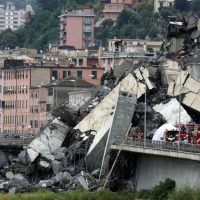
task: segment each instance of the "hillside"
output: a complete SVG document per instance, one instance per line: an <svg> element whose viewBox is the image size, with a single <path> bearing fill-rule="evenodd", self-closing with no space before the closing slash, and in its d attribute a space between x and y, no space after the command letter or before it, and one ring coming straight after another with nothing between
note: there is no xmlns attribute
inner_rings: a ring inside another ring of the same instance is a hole
<svg viewBox="0 0 200 200"><path fill-rule="evenodd" d="M61 0L37 0L37 10L34 17L24 27L17 31L17 42L18 46L24 47L30 47L46 50L49 42L57 42L59 35L59 16L63 10L81 9L85 7L89 7L94 9L96 16L96 20L98 20L98 16L101 14L103 7L102 1L94 0L67 0L69 1ZM126 11L122 12L116 24L115 24L110 20L108 20L103 23L103 27L100 31L96 32L95 38L103 44L105 44L108 38L112 38L116 36L120 38L144 38L148 36L156 39L158 31L156 27L156 19L153 12L153 0L149 0L148 3L141 3L135 10L131 11Z"/></svg>
<svg viewBox="0 0 200 200"><path fill-rule="evenodd" d="M48 42L58 42L59 34L59 20L58 16L65 10L81 9L85 7L89 7L94 9L97 21L99 16L101 16L103 7L103 1L95 0L13 0L18 6L22 6L26 3L33 3L33 7L35 8L35 14L21 29L16 32L12 32L10 29L0 34L0 48L8 47L13 48L17 46L22 47L27 47L45 50L48 46ZM192 1L191 6L187 6L188 2L185 3L181 0L176 0L174 8L162 8L159 13L153 13L153 0L149 0L141 3L135 8L131 10L122 12L115 24L112 20L105 20L102 25L102 28L95 32L95 38L96 42L105 45L108 39L113 37L124 38L159 40L163 38L162 27L168 16L177 15L184 16L186 11L194 11L199 12L200 0L196 0ZM4 1L6 0L0 0L0 3Z"/></svg>
<svg viewBox="0 0 200 200"><path fill-rule="evenodd" d="M58 16L60 15L62 11L67 10L69 10L86 7L91 7L97 10L101 9L101 6L98 0L67 0L69 1L61 0L37 0L36 5L38 9L36 10L35 15L26 25L16 32L18 46L24 47L31 47L39 49L46 49L48 45L49 42L56 42L58 38L59 34L59 20Z"/></svg>

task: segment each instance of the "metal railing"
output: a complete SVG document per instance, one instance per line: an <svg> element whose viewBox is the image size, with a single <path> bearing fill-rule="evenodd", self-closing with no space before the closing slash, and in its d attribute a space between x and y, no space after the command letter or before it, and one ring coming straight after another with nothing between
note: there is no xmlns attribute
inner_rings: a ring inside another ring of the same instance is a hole
<svg viewBox="0 0 200 200"><path fill-rule="evenodd" d="M124 145L130 146L134 146L146 148L158 150L169 151L169 150L172 151L189 153L195 154L193 153L200 153L200 145L196 144L184 143L171 142L165 141L144 140L142 139L134 139L131 137L127 137L124 143ZM117 137L116 137L114 142L113 144L119 145L123 143L124 137L119 136Z"/></svg>
<svg viewBox="0 0 200 200"><path fill-rule="evenodd" d="M14 146L26 146L30 144L33 140L35 138L8 138L2 137L0 134L0 145L5 146L13 145Z"/></svg>

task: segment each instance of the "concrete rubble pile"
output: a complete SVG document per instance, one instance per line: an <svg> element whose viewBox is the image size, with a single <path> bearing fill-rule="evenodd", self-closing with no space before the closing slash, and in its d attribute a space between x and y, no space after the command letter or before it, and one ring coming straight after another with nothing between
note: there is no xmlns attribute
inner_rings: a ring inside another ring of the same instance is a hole
<svg viewBox="0 0 200 200"><path fill-rule="evenodd" d="M46 187L53 191L70 191L79 188L83 188L87 190L93 190L102 186L102 182L97 178L106 174L106 168L108 167L110 151L104 147L109 134L110 138L108 142L109 146L117 135L124 135L132 121L134 127L143 129L144 111L144 95L146 90L148 96L147 101L148 118L151 119L151 123L148 123L147 128L150 133L166 121L160 113L154 111L153 106L164 101L166 102L167 97L166 90L162 91L163 87L161 87L159 82L156 82L158 74L155 68L148 68L148 63L141 65L126 75L124 79L118 78L119 82L109 82L110 78L105 83L92 100L79 111L73 110L73 108L63 108L69 105L62 105L62 109L58 110L54 113L55 119L41 132L39 137L32 141L26 150L22 151L19 155L16 161L4 166L3 173L8 172L12 174L6 179L2 177L2 186L0 189L3 192L8 192L12 193L17 192L32 191L39 187Z"/></svg>
<svg viewBox="0 0 200 200"><path fill-rule="evenodd" d="M171 97L176 97L178 101L180 101L184 107L190 114L193 119L197 123L199 123L200 103L200 80L199 82L200 74L199 66L200 58L200 19L196 16L192 15L187 17L183 17L181 20L177 17L170 18L167 35L167 40L163 44L163 48L160 55L159 64L162 65L162 70L163 74L166 78L164 82L168 87L167 91L167 95Z"/></svg>
<svg viewBox="0 0 200 200"><path fill-rule="evenodd" d="M172 59L173 58L180 58L186 54L187 54L193 51L197 50L200 43L200 21L198 17L193 15L189 15L191 16L184 16L184 17L180 19L179 17L175 16L173 16L169 17L169 21L166 41L164 42L162 46L161 51L163 51L165 56Z"/></svg>
<svg viewBox="0 0 200 200"><path fill-rule="evenodd" d="M98 180L100 171L100 166L91 167L90 173L87 172L86 167L90 167L85 165L85 159L89 159L89 155L92 155L102 137L112 129L113 119L115 117L116 107L123 107L123 100L121 104L118 102L119 94L129 102L135 105L137 101L136 98L141 99L145 92L145 81L147 90L154 90L156 87L150 79L148 70L143 65L140 68L129 74L122 80L111 84L108 79L105 81L105 85L101 88L94 99L84 108L86 112L90 112L78 123L77 123L81 117L85 115L85 111L83 114L75 111L65 112L70 110L67 109L58 117L59 110L54 114L55 118L40 134L40 136L31 142L27 149L21 152L16 160L10 159L11 163L5 164L7 165L2 164L3 168L3 173L9 172L11 174L9 178L2 177L2 186L0 189L3 192L8 192L12 193L17 192L21 192L34 190L39 187L46 187L53 190L66 191L70 191L74 189L81 188L92 190L102 186ZM123 135L128 125L132 120L134 109L127 107L130 112L129 117L129 121L127 120L127 125L123 127ZM74 119L78 120L74 123L78 125L73 127L73 123Z"/></svg>
<svg viewBox="0 0 200 200"><path fill-rule="evenodd" d="M40 187L45 187L52 191L70 191L78 188L82 188L86 190L94 190L102 187L103 182L98 179L107 174L110 160L113 158L113 152L110 151L110 147L118 135L123 138L132 122L131 134L137 130L142 134L144 131L144 116L146 111L147 121L146 125L147 131L147 138L151 139L156 130L162 125L166 123L177 125L179 118L179 114L181 113L180 123L186 123L195 122L199 113L200 83L197 76L197 65L191 65L190 61L191 56L197 55L196 60L198 60L200 31L200 23L198 18L191 16L180 19L173 17L169 23L167 38L162 47L162 51L157 60L149 62L138 63L129 70L124 71L121 77L115 77L113 71L105 74L102 78L102 86L96 94L94 98L83 106L79 111L67 104L64 104L52 112L55 119L42 130L39 137L33 140L27 148L19 154L17 159L13 158L7 158L3 152L0 152L0 191L14 193L18 192L33 191ZM125 169L125 164L131 156L126 155L119 163L113 173L110 183L110 188L118 188L120 180L124 188L128 188L133 191L132 182L130 179L126 179L119 173Z"/></svg>

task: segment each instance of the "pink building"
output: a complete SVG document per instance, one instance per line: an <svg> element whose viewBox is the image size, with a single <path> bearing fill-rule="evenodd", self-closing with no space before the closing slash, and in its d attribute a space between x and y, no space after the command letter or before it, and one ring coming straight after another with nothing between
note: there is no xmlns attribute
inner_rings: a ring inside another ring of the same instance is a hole
<svg viewBox="0 0 200 200"><path fill-rule="evenodd" d="M111 3L107 4L105 4L103 12L104 14L104 19L113 19L111 20L116 21L118 17L123 10L127 10L134 5L138 5L136 4L140 2L143 0L111 0Z"/></svg>
<svg viewBox="0 0 200 200"><path fill-rule="evenodd" d="M3 76L0 79L0 81L2 88L0 86L0 99L2 102L2 109L0 109L0 131L4 132L7 134L16 134L31 135L36 136L39 132L41 128L45 126L48 121L52 119L50 115L49 119L49 114L52 108L51 105L54 106L56 96L52 92L51 88L43 87L57 80L58 82L65 78L69 76L75 76L79 77L82 82L71 83L74 84L71 91L70 90L72 96L71 100L80 100L83 98L90 97L91 93L87 93L87 91L83 90L80 84L84 83L84 80L87 81L90 87L94 87L94 85L99 85L104 69L97 67L92 67L97 62L96 58L87 61L91 64L91 67L75 67L63 67L54 65L50 67L31 67L23 66L23 62L20 60L7 60L2 71ZM82 93L76 95L74 89L76 87L78 92L78 83L81 88L79 91ZM52 105L51 101L54 102ZM77 83L77 87L75 86Z"/></svg>
<svg viewBox="0 0 200 200"><path fill-rule="evenodd" d="M78 10L66 13L59 16L60 18L60 45L62 46L64 45L73 46L78 49L84 49L88 47L90 45L94 43L94 17L93 10L91 9L85 9L83 10Z"/></svg>
<svg viewBox="0 0 200 200"><path fill-rule="evenodd" d="M2 70L0 70L0 132L3 132L3 111L4 111L2 107L3 97L3 92L4 78L3 80L4 75Z"/></svg>
<svg viewBox="0 0 200 200"><path fill-rule="evenodd" d="M36 132L30 132L33 127L35 128L40 126L36 124L42 124L43 118L37 116L34 118L38 121L33 123L32 109L34 109L34 115L38 108L35 104L39 105L41 110L42 104L41 97L38 101L38 94L33 99L33 94L30 89L30 88L34 86L38 86L41 82L41 81L45 84L50 83L51 79L51 70L47 68L41 68L33 67L35 68L27 67L5 67L3 70L4 77L3 78L3 105L2 103L3 111L3 132L11 133L15 133L26 135L33 134ZM39 113L42 115L44 113Z"/></svg>
<svg viewBox="0 0 200 200"><path fill-rule="evenodd" d="M44 127L47 123L47 112L46 108L47 102L47 89L43 87L43 83L39 84L41 85L37 85L30 88L30 113L29 117L30 125L27 131L27 133L31 134L31 135L35 136L39 133L40 129Z"/></svg>
<svg viewBox="0 0 200 200"><path fill-rule="evenodd" d="M105 4L103 12L104 14L104 18L105 20L109 19L113 19L111 20L116 21L120 13L125 9L127 9L127 6L123 4L118 4L115 3L111 4Z"/></svg>
<svg viewBox="0 0 200 200"><path fill-rule="evenodd" d="M4 92L3 96L4 104L4 128L3 126L4 132L13 133L18 133L22 134L28 129L29 121L29 101L30 73L30 69L26 69L22 68L24 69L4 69L4 87L3 92Z"/></svg>
<svg viewBox="0 0 200 200"><path fill-rule="evenodd" d="M101 78L104 72L104 68L100 68L84 67L54 67L52 68L51 69L51 73L54 80L60 80L66 77L71 76L71 75L76 76L94 85L99 85L100 83Z"/></svg>

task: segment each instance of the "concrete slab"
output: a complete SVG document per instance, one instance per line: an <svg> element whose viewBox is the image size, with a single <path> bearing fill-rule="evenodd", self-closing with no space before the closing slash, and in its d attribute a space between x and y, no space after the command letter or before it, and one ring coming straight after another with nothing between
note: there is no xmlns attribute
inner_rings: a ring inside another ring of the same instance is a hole
<svg viewBox="0 0 200 200"><path fill-rule="evenodd" d="M197 26L199 32L200 30L200 19L198 19Z"/></svg>
<svg viewBox="0 0 200 200"><path fill-rule="evenodd" d="M138 67L135 71L134 69L134 73L139 80L143 80L143 77Z"/></svg>
<svg viewBox="0 0 200 200"><path fill-rule="evenodd" d="M188 79L189 73L186 71L181 71L178 76L176 82L177 83L183 85L185 84L187 77Z"/></svg>
<svg viewBox="0 0 200 200"><path fill-rule="evenodd" d="M193 104L192 102L191 108L192 108L200 112L200 94L196 95L196 99L195 97Z"/></svg>
<svg viewBox="0 0 200 200"><path fill-rule="evenodd" d="M64 140L69 129L70 128L59 120L58 119L54 119L51 125L45 128L38 138L34 139L27 148L27 152L29 157L30 157L32 163L36 158L40 154L46 158L51 161L55 159L54 152L60 148Z"/></svg>
<svg viewBox="0 0 200 200"><path fill-rule="evenodd" d="M184 39L182 38L171 38L170 42L169 51L169 52L173 53L178 52L184 49Z"/></svg>
<svg viewBox="0 0 200 200"><path fill-rule="evenodd" d="M173 97L174 96L178 96L180 94L184 94L189 92L188 89L184 88L182 84L180 88L180 86L177 82L174 87Z"/></svg>
<svg viewBox="0 0 200 200"><path fill-rule="evenodd" d="M184 104L188 106L189 107L191 107L194 101L195 101L196 95L196 94L192 92L188 92L185 96L182 102Z"/></svg>
<svg viewBox="0 0 200 200"><path fill-rule="evenodd" d="M192 76L188 77L184 85L184 87L188 89L188 90L192 92L197 93L200 91L200 82L192 77L190 77Z"/></svg>
<svg viewBox="0 0 200 200"><path fill-rule="evenodd" d="M175 82L171 81L173 82L170 82L169 87L168 85L167 95L172 96L174 96L174 92Z"/></svg>
<svg viewBox="0 0 200 200"><path fill-rule="evenodd" d="M152 108L157 112L158 112L165 118L167 122L173 125L175 125L179 124L179 113L180 115L180 123L185 124L190 123L192 119L191 118L182 106L180 108L180 114L179 111L179 105L180 105L178 101L174 98L170 100L172 101L165 104L162 103L155 106Z"/></svg>
<svg viewBox="0 0 200 200"><path fill-rule="evenodd" d="M111 127L113 117L114 116L110 114L113 113L115 107L118 99L118 95L119 91L130 92L134 94L137 94L137 98L139 98L145 92L145 88L144 84L139 83L139 85L136 80L133 76L132 74L128 74L100 103L96 106L92 112L88 114L85 118L74 127L74 129L78 129L83 133L87 131L92 130L96 131L98 135L98 133L101 129L103 127ZM104 130L105 134L108 130Z"/></svg>

